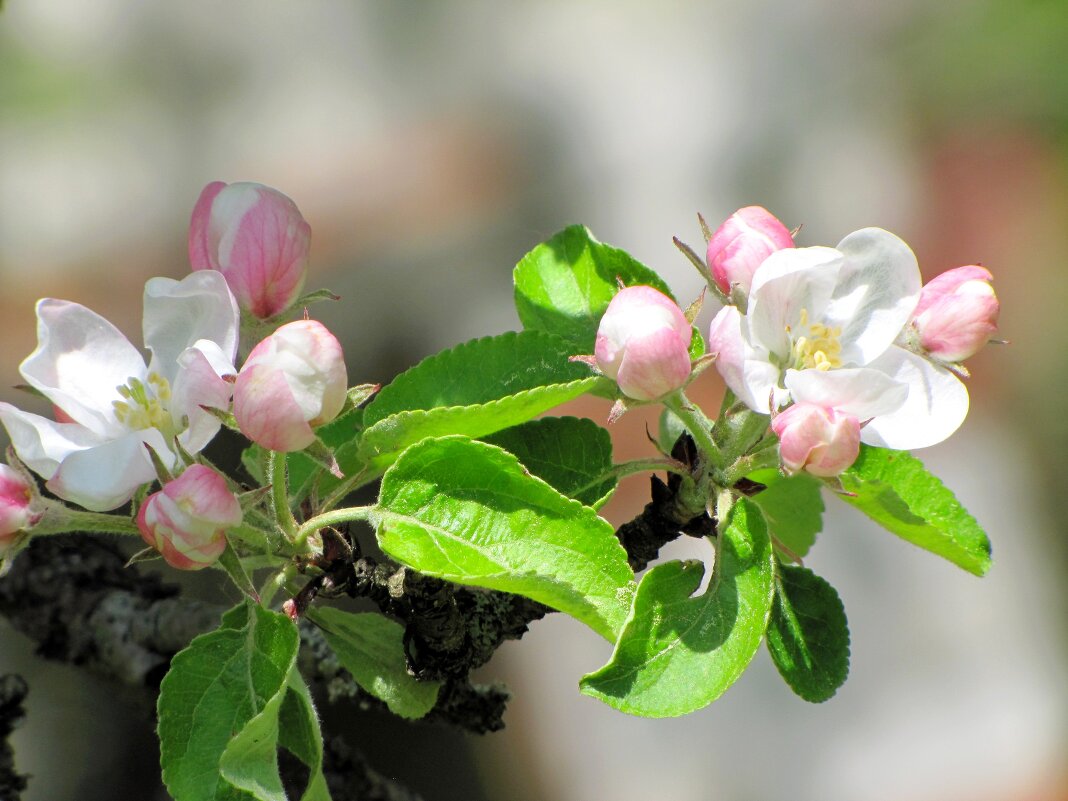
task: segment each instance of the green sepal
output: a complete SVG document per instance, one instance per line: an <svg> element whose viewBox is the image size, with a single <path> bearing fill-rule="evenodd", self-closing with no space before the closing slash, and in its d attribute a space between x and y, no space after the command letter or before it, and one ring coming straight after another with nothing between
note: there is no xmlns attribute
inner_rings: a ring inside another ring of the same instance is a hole
<svg viewBox="0 0 1068 801"><path fill-rule="evenodd" d="M217 562L220 568L224 570L240 591L257 603L261 602L258 592L241 562L239 557L233 547L228 535L225 547Z"/></svg>

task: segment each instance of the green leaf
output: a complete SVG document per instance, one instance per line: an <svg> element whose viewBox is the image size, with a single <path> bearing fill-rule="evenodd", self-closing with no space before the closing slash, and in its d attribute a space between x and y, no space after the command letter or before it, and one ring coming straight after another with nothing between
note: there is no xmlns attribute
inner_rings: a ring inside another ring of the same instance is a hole
<svg viewBox="0 0 1068 801"><path fill-rule="evenodd" d="M586 365L567 361L577 350L568 342L541 332L527 331L477 339L425 359L387 385L365 409L365 428L359 451L365 459L383 456L376 464L388 464L400 450L424 438L457 434L478 438L528 420L595 387L602 379L592 375Z"/></svg>
<svg viewBox="0 0 1068 801"><path fill-rule="evenodd" d="M224 616L222 628L194 639L190 646L175 656L162 684L158 704L158 726L164 782L175 801L227 801L252 798L261 801L281 801L284 797L277 765L278 714L295 664L299 641L295 625L285 616L247 602L242 610L232 610Z"/></svg>
<svg viewBox="0 0 1068 801"><path fill-rule="evenodd" d="M526 329L543 331L563 337L576 347L575 353L592 353L597 329L601 318L611 299L618 291L617 276L626 285L649 285L675 299L664 281L654 272L622 250L600 243L583 225L572 225L536 247L523 258L514 270L515 300L519 318Z"/></svg>
<svg viewBox="0 0 1068 801"><path fill-rule="evenodd" d="M788 685L804 700L816 703L828 700L846 680L849 671L850 639L844 607L837 593L829 583L805 568L779 564L777 571L775 600L766 636L768 649L777 668Z"/></svg>
<svg viewBox="0 0 1068 801"><path fill-rule="evenodd" d="M402 717L413 719L424 717L436 703L441 683L434 681L420 681L408 674L403 642L404 626L377 613L350 613L331 607L316 607L308 611L309 617L322 628L325 638L343 667L351 673L357 684L367 692L385 702L391 711Z"/></svg>
<svg viewBox="0 0 1068 801"><path fill-rule="evenodd" d="M856 496L841 496L843 500L859 509L870 518L901 538L942 557L978 576L985 575L991 564L991 544L986 534L938 478L928 472L919 460L904 452L862 445L860 457L841 477L843 488Z"/></svg>
<svg viewBox="0 0 1068 801"><path fill-rule="evenodd" d="M530 475L512 454L487 444L458 437L423 441L405 451L383 478L378 506L372 519L377 523L379 545L387 555L421 572L454 582L519 594L548 605L581 620L610 641L615 640L625 620L634 591L633 573L611 525L590 509L562 495L541 480Z"/></svg>
<svg viewBox="0 0 1068 801"><path fill-rule="evenodd" d="M721 527L713 577L706 592L693 598L705 570L699 561L669 562L647 571L639 585L632 610L608 665L582 678L580 690L626 713L649 717L680 716L706 706L720 696L741 675L758 648L765 631L772 604L774 571L772 549L763 518L755 505L743 498L733 506L726 526Z"/></svg>
<svg viewBox="0 0 1068 801"><path fill-rule="evenodd" d="M612 495L618 482L613 472L611 437L606 430L589 419L570 417L553 418L546 417L509 428L485 438L486 442L500 447L515 455L530 472L547 483L559 492L588 506L599 508Z"/></svg>
<svg viewBox="0 0 1068 801"><path fill-rule="evenodd" d="M330 795L322 768L323 760L323 743L316 711L308 688L298 670L291 672L289 686L279 715L279 745L301 760L309 769L309 779L307 787L301 797L301 801L331 801Z"/></svg>
<svg viewBox="0 0 1068 801"><path fill-rule="evenodd" d="M821 481L806 473L798 473L790 477L778 478L765 489L752 497L763 513L771 534L795 555L802 557L808 553L822 527L822 517L824 506L821 494Z"/></svg>

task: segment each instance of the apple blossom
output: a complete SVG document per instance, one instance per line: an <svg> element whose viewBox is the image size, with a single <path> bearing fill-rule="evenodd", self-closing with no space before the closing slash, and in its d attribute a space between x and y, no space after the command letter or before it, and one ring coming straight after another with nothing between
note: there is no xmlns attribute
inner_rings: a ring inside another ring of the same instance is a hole
<svg viewBox="0 0 1068 801"><path fill-rule="evenodd" d="M706 260L716 284L725 295L731 295L732 286L736 285L745 293L749 292L754 272L770 254L781 249L794 247L794 241L788 229L772 214L761 206L750 206L738 210L719 226L708 242Z"/></svg>
<svg viewBox="0 0 1068 801"><path fill-rule="evenodd" d="M968 392L952 372L894 344L914 311L920 294L920 274L912 250L894 234L870 227L846 236L837 248L817 247L780 250L770 255L755 272L746 315L729 305L720 311L710 327L708 352L717 354L717 368L730 388L748 407L766 414L790 402L819 404L870 422L861 432L862 442L898 449L923 448L944 440L959 426L968 411Z"/></svg>
<svg viewBox="0 0 1068 801"><path fill-rule="evenodd" d="M855 417L832 408L809 404L795 404L773 418L771 426L780 441L780 454L783 465L787 472L794 473L804 470L816 476L825 477L836 476L852 465L859 454L861 432L860 421Z"/></svg>
<svg viewBox="0 0 1068 801"><path fill-rule="evenodd" d="M168 564L178 569L195 570L209 566L217 560L226 546L225 531L242 523L242 510L236 497L229 489L223 476L205 465L193 464L177 478L166 483L161 490L150 495L140 507L136 522L144 541L161 553Z"/></svg>
<svg viewBox="0 0 1068 801"><path fill-rule="evenodd" d="M232 389L223 376L236 372L231 364L237 350L239 311L222 275L211 271L194 273L181 281L153 277L145 284L143 335L152 359L147 366L140 352L108 321L80 304L48 298L37 303L38 347L19 367L24 380L59 410L55 421L0 402L0 418L21 461L47 481L46 485L55 495L94 511L112 510L129 501L138 487L157 478L148 445L169 469L179 464L179 452L196 453L208 444L220 427L219 419L201 407L227 408Z"/></svg>
<svg viewBox="0 0 1068 801"><path fill-rule="evenodd" d="M240 430L254 442L271 450L285 452L302 450L314 442L315 434L312 429L333 419L344 406L347 388L347 376L341 344L326 327L314 320L299 320L282 326L254 347L239 373L234 388L234 414Z"/></svg>
<svg viewBox="0 0 1068 801"><path fill-rule="evenodd" d="M31 508L31 503L33 496L33 488L24 476L18 471L6 464L0 464L0 556L14 544L20 533L34 522L34 514Z"/></svg>
<svg viewBox="0 0 1068 801"><path fill-rule="evenodd" d="M214 182L205 187L193 210L189 233L189 255L193 270L218 270L223 274L242 308L259 318L268 318L283 312L297 300L305 280L311 229L291 199L274 189L255 183L232 183Z"/></svg>
<svg viewBox="0 0 1068 801"><path fill-rule="evenodd" d="M692 335L690 323L676 304L664 294L649 286L632 286L620 290L611 301L600 322L596 337L595 356L598 367L606 376L615 379L624 395L637 400L654 400L682 387L691 374L691 362L688 350Z"/></svg>
<svg viewBox="0 0 1068 801"><path fill-rule="evenodd" d="M946 271L923 286L911 323L912 329L920 347L931 356L945 362L957 363L969 358L979 351L990 339L997 330L997 322L1000 306L992 285L992 274L983 267L971 265Z"/></svg>

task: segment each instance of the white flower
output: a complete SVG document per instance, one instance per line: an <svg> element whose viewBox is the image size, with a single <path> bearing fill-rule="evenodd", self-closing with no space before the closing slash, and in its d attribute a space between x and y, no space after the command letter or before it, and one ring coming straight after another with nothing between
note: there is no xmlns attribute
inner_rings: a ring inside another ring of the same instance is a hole
<svg viewBox="0 0 1068 801"><path fill-rule="evenodd" d="M915 257L904 241L882 229L867 228L848 235L836 248L816 247L781 250L771 254L755 272L746 315L729 305L712 322L707 351L718 354L717 367L731 390L752 409L766 413L791 401L829 407L871 422L861 431L864 443L899 449L922 448L944 440L961 424L968 410L968 394L962 383L945 368L894 344L918 303L921 280Z"/></svg>
<svg viewBox="0 0 1068 801"><path fill-rule="evenodd" d="M143 335L151 357L147 368L142 354L108 321L78 303L47 298L37 302L38 348L19 366L25 381L55 405L58 422L0 402L0 417L21 460L47 481L47 487L59 497L95 511L115 509L129 500L138 487L157 478L147 447L151 447L169 468L178 463L175 440L190 454L206 446L221 426L217 418L200 407L227 408L233 388L222 376L232 374L238 339L239 309L221 274L202 270L180 281L153 277L145 285Z"/></svg>

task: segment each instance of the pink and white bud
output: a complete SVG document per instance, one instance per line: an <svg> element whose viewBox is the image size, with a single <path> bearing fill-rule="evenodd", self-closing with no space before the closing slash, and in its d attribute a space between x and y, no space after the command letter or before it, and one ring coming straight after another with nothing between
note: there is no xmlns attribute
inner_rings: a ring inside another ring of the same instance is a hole
<svg viewBox="0 0 1068 801"><path fill-rule="evenodd" d="M177 478L169 482L159 491L150 495L140 507L137 517L137 524L145 541L161 553L165 561L174 568L185 570L198 570L213 564L226 548L226 530L240 524L243 516L237 499L219 473L204 465L193 464Z"/></svg>
<svg viewBox="0 0 1068 801"><path fill-rule="evenodd" d="M0 556L15 543L21 533L33 523L36 516L31 509L31 502L34 495L33 488L26 478L20 472L5 464L0 464Z"/></svg>
<svg viewBox="0 0 1068 801"><path fill-rule="evenodd" d="M912 321L920 346L932 356L944 362L960 362L974 355L996 334L1000 305L993 288L991 273L983 267L971 265L952 269L941 274L922 287L920 296Z"/></svg>
<svg viewBox="0 0 1068 801"><path fill-rule="evenodd" d="M725 295L730 295L732 285L737 285L745 294L749 293L754 272L772 252L795 246L789 230L772 214L761 206L749 206L736 211L715 231L708 243L706 260L716 284Z"/></svg>
<svg viewBox="0 0 1068 801"><path fill-rule="evenodd" d="M859 455L860 435L860 421L855 417L832 408L811 404L795 404L773 418L771 425L780 441L780 454L783 465L787 472L794 473L803 470L820 477L832 477L838 475L853 464Z"/></svg>
<svg viewBox="0 0 1068 801"><path fill-rule="evenodd" d="M297 300L304 285L310 241L310 228L291 199L274 189L255 183L232 183L214 182L205 187L193 210L189 232L189 256L193 270L213 269L222 273L242 309L261 319L269 318L286 310Z"/></svg>
<svg viewBox="0 0 1068 801"><path fill-rule="evenodd" d="M653 400L681 388L691 374L691 361L688 351L693 330L682 312L670 298L648 285L623 288L612 300L601 319L596 338L595 355L597 365L604 374L616 381L624 395L637 400Z"/></svg>
<svg viewBox="0 0 1068 801"><path fill-rule="evenodd" d="M315 441L314 427L330 421L342 410L346 399L347 375L341 344L326 327L314 320L299 320L282 326L255 346L238 374L234 389L234 414L239 428L250 440L270 450L288 452L303 450Z"/></svg>

